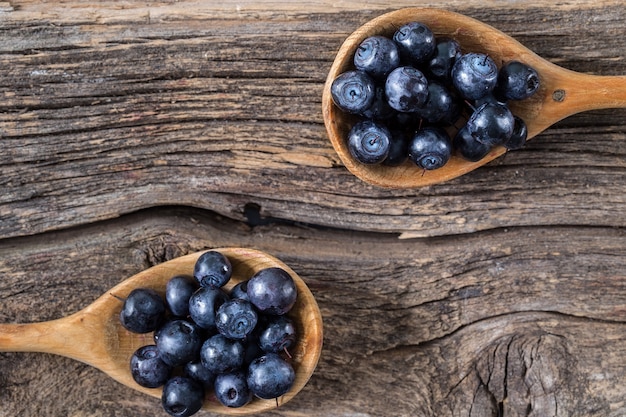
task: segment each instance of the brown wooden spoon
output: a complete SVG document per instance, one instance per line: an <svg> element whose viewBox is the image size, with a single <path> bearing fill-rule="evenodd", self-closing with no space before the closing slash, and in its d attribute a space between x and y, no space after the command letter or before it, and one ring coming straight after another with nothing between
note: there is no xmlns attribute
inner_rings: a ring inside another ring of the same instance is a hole
<svg viewBox="0 0 626 417"><path fill-rule="evenodd" d="M364 39L373 35L384 35L390 37L402 25L411 21L417 21L425 24L438 36L444 36L456 39L464 51L485 53L492 57L498 65L513 60L518 60L535 68L540 76L541 88L530 99L510 103L511 111L527 123L529 139L534 137L561 119L576 113L597 109L626 107L626 76L601 76L578 73L558 66L540 57L509 36L490 26L472 18L445 10L430 8L407 8L384 14L366 23L350 35L341 46L331 67L324 87L322 101L324 122L331 142L347 169L362 180L374 185L392 188L414 188L443 182L465 174L495 159L506 151L504 147L496 147L488 155L478 162L470 162L455 154L444 167L430 171L425 171L410 162L397 167L381 165L366 165L358 162L351 156L346 144L346 137L356 118L341 111L334 105L330 92L332 81L340 74L354 67L352 62L355 50Z"/></svg>
<svg viewBox="0 0 626 417"><path fill-rule="evenodd" d="M83 362L101 370L122 384L155 397L161 397L161 388L150 389L139 386L132 378L129 366L130 357L137 348L153 343L153 334L134 334L120 326L119 317L123 299L134 289L140 287L152 288L163 294L168 280L176 274L192 275L194 265L201 252L177 258L155 266L139 273L117 285L86 308L67 317L45 322L25 324L0 324L0 352L45 352L64 356ZM250 278L256 271L269 267L281 267L294 278L298 292L296 304L288 314L295 322L298 335L297 343L290 350L292 364L296 373L296 380L291 390L278 400L264 400L256 398L246 406L239 408L229 408L222 406L212 394L207 393L203 409L227 415L246 415L267 411L287 402L303 388L316 368L322 347L322 319L317 303L304 281L292 270L279 260L261 251L241 248L221 248L216 250L228 257L232 264L234 274L225 287L228 291L240 281Z"/></svg>

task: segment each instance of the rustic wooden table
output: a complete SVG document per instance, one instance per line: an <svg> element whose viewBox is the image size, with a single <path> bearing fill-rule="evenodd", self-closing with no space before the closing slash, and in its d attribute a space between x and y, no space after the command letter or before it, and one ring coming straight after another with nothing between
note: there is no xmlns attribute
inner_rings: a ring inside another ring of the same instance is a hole
<svg viewBox="0 0 626 417"><path fill-rule="evenodd" d="M308 284L319 302L325 325L324 349L316 372L300 395L268 416L625 416L626 404L626 109L595 111L566 118L518 150L470 174L444 184L411 190L373 188L344 169L326 136L321 113L321 90L335 53L350 31L383 12L417 4L409 1L263 1L99 2L75 0L43 3L27 0L0 2L0 322L29 322L60 318L81 309L124 278L173 257L210 247L243 246L268 251L292 267ZM623 1L571 1L558 4L541 0L501 1L453 0L420 2L420 6L443 7L468 14L510 34L543 57L569 69L595 74L626 74L626 8ZM91 367L59 356L31 353L0 353L0 416L165 416L157 400L130 390Z"/></svg>

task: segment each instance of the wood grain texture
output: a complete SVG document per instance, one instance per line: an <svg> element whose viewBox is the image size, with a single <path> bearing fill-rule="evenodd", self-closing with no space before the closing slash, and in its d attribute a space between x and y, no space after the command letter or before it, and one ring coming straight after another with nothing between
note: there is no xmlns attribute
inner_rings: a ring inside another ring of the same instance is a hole
<svg viewBox="0 0 626 417"><path fill-rule="evenodd" d="M497 416L497 409L506 409L510 415L522 415L531 406L538 415L570 415L617 416L623 413L624 354L626 285L622 271L626 268L624 231L619 229L526 227L476 233L456 237L400 240L391 235L272 224L252 228L197 209L150 209L92 226L16 239L0 249L2 271L18 271L24 275L20 283L3 289L2 321L49 320L80 309L93 301L87 294L100 294L127 276L174 256L201 248L238 244L274 253L305 280L318 301L325 324L324 348L317 370L302 392L272 415L387 415L392 408L396 415L452 416L461 415ZM10 414L28 415L49 406L48 415L147 415L158 412L159 402L128 390L95 369L74 365L70 360L42 354L3 353L3 400ZM55 385L53 400L40 404L39 393ZM45 271L47 287L42 288L40 272ZM554 402L558 402L558 412L549 413ZM118 398L123 407L106 401ZM33 377L41 371L47 378Z"/></svg>
<svg viewBox="0 0 626 417"><path fill-rule="evenodd" d="M352 31L378 14L415 2L344 1L340 2L90 2L73 0L68 2L0 2L0 303L0 323L52 320L76 312L128 276L172 258L211 247L241 246L263 250L282 260L303 278L317 299L324 319L324 349L316 372L300 394L268 416L622 416L626 414L626 217L625 110L601 110L571 116L539 135L523 150L512 152L465 177L420 190L386 190L363 183L344 168L326 136L321 113L321 91L336 50ZM545 1L455 1L419 3L461 12L495 26L550 61L577 72L607 75L626 75L624 44L626 12L621 1L572 1L555 5ZM72 360L47 354L0 353L0 416L162 416L158 400L126 389L99 371Z"/></svg>
<svg viewBox="0 0 626 417"><path fill-rule="evenodd" d="M524 151L516 152L470 176L436 187L415 191L389 192L368 186L345 171L326 137L322 122L320 101L323 82L336 50L352 29L380 12L369 11L277 18L200 18L116 24L85 22L78 24L34 19L24 26L7 19L2 64L2 128L3 151L0 161L3 167L0 233L5 236L25 235L102 220L157 204L183 204L207 208L240 220L245 203L259 203L265 215L327 226L428 236L526 224L565 224L625 226L620 211L607 211L593 203L598 187L610 189L624 182L624 156L619 145L624 127L624 110L597 111L590 125L583 116L568 119L534 140ZM526 21L505 8L461 10L512 35L539 54L576 71L607 74L624 74L622 7L609 5L597 9L565 11L535 8L525 11ZM507 201L493 202L495 191L507 194ZM623 193L612 191L615 203L624 205ZM562 216L561 206L569 207L570 216ZM284 191L276 196L277 186Z"/></svg>

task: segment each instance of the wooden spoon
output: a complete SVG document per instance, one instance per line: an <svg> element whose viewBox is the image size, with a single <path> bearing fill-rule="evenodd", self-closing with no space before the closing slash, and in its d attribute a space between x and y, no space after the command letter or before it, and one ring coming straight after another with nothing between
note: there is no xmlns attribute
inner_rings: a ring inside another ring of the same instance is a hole
<svg viewBox="0 0 626 417"><path fill-rule="evenodd" d="M134 289L140 287L152 288L163 294L167 281L173 276L179 274L192 275L194 265L201 252L177 258L155 266L139 273L117 285L86 308L67 317L46 322L23 324L0 324L0 352L41 352L61 355L83 362L99 369L122 384L155 397L161 397L161 388L152 389L142 387L133 381L129 366L130 357L137 348L153 343L153 334L134 334L123 328L118 320L122 304L120 299L125 297ZM250 277L258 270L269 267L280 267L287 271L295 281L298 291L296 304L288 314L296 324L298 339L296 345L290 349L291 361L296 373L295 383L291 390L278 400L264 400L256 398L249 404L240 408L228 408L221 405L212 393L207 393L203 409L227 415L243 415L264 412L290 400L303 388L311 376L318 362L322 347L322 320L319 308L312 294L302 279L286 265L277 259L260 251L241 248L222 248L217 250L228 257L233 267L233 276L225 287L228 291L237 283Z"/></svg>
<svg viewBox="0 0 626 417"><path fill-rule="evenodd" d="M444 182L467 173L495 159L506 151L504 147L496 147L484 158L477 162L469 162L456 155L442 168L426 172L409 162L397 167L361 164L352 157L348 150L345 139L356 118L341 111L333 103L330 92L332 81L340 74L354 67L352 62L355 50L364 39L373 35L383 35L391 37L398 27L413 20L426 24L438 36L444 36L456 39L465 52L482 52L492 57L498 65L513 60L519 60L535 68L539 72L541 87L531 99L510 103L511 112L523 119L528 127L528 139L532 138L563 118L579 112L597 109L626 107L626 76L600 76L583 74L562 68L543 59L509 36L490 26L467 16L444 10L428 8L407 8L384 14L366 23L350 35L341 46L331 67L324 87L322 100L324 121L331 142L347 169L362 180L374 185L392 188L412 188Z"/></svg>

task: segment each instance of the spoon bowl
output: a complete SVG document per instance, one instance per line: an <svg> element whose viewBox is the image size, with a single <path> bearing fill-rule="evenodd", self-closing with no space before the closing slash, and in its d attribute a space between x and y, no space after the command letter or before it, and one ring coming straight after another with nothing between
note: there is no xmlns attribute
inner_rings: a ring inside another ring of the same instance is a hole
<svg viewBox="0 0 626 417"><path fill-rule="evenodd" d="M530 99L508 102L512 112L524 120L528 129L528 140L533 138L558 121L573 114L590 110L626 107L626 76L603 76L583 74L560 67L542 58L511 37L496 29L475 19L454 12L431 8L406 8L384 14L366 23L351 34L340 47L327 77L322 96L323 117L330 141L347 169L363 181L378 186L390 188L414 188L444 182L465 174L491 161L505 153L506 149L501 146L493 148L489 154L479 161L470 162L454 154L447 164L437 170L425 171L409 161L397 167L382 165L368 165L358 162L349 152L346 141L347 134L358 118L343 112L334 104L330 91L331 85L336 77L347 70L354 69L353 58L355 50L365 38L375 35L392 37L397 28L408 22L417 21L427 25L436 36L453 38L459 42L463 52L478 52L488 54L498 66L512 60L518 60L532 67L538 72L541 84L539 89Z"/></svg>
<svg viewBox="0 0 626 417"><path fill-rule="evenodd" d="M161 398L162 388L145 388L136 383L130 373L130 359L135 350L144 345L153 344L153 333L137 334L129 332L120 324L119 317L123 299L135 288L152 288L164 295L166 282L173 276L181 274L192 275L195 263L202 251L170 260L143 271L120 283L82 310L66 317L46 322L23 324L0 324L0 352L44 352L68 357L85 363L99 369L124 385L152 396ZM246 415L268 411L290 400L303 388L313 373L321 353L323 339L321 314L315 299L304 281L291 269L281 261L261 251L242 248L221 248L216 250L225 255L231 262L233 269L232 277L224 288L228 291L239 282L249 278L259 270L270 267L280 267L291 275L297 287L298 295L295 305L288 314L294 321L298 335L297 342L290 350L292 364L296 374L295 382L290 391L276 401L256 398L246 406L239 408L228 408L220 404L213 394L208 392L205 398L203 409L226 415Z"/></svg>

